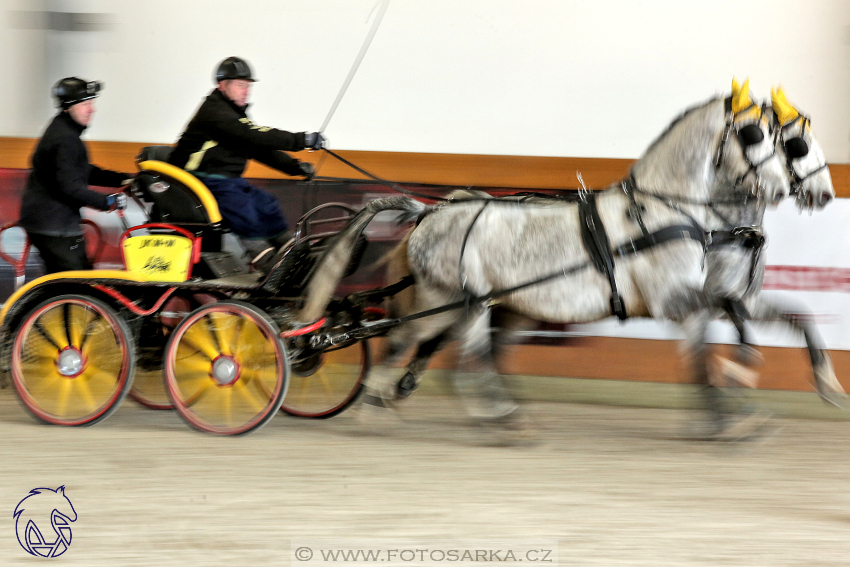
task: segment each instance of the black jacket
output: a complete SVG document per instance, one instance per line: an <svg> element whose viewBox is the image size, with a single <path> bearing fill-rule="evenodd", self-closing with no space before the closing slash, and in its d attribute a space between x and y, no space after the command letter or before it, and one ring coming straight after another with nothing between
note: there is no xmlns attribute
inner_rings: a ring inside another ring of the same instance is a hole
<svg viewBox="0 0 850 567"><path fill-rule="evenodd" d="M31 159L32 167L23 196L19 223L28 232L56 236L73 236L82 234L80 207L85 206L108 211L107 195L89 189L89 185L109 187L119 187L130 175L102 169L89 164L87 150L80 136L86 128L74 121L68 113L63 111L54 118L39 141Z"/></svg>
<svg viewBox="0 0 850 567"><path fill-rule="evenodd" d="M292 133L272 128L255 125L246 115L248 105L240 108L216 88L204 101L182 135L170 156L169 162L188 171L220 175L230 178L240 177L243 173L248 159L253 159L290 175L303 175L297 160L277 150L298 151L305 149L304 133Z"/></svg>

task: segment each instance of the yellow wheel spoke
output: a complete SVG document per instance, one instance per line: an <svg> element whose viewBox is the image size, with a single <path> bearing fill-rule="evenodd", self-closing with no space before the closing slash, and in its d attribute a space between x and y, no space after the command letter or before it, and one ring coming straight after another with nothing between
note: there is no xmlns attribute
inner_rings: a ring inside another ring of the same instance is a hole
<svg viewBox="0 0 850 567"><path fill-rule="evenodd" d="M220 390L221 397L223 408L223 413L228 427L233 427L234 422L232 412L232 397L233 387L226 387L221 389Z"/></svg>
<svg viewBox="0 0 850 567"><path fill-rule="evenodd" d="M226 313L214 312L206 315L203 319L216 347L220 354L231 355L229 343L226 336L227 330L233 326L233 315Z"/></svg>
<svg viewBox="0 0 850 567"><path fill-rule="evenodd" d="M78 347L82 344L82 339L84 335L88 310L83 305L67 304L67 321L65 321L70 337L70 345Z"/></svg>
<svg viewBox="0 0 850 567"><path fill-rule="evenodd" d="M32 333L34 333L38 335L49 344L58 350L60 350L68 346L64 331L61 326L61 324L43 324L41 319L34 324Z"/></svg>
<svg viewBox="0 0 850 567"><path fill-rule="evenodd" d="M50 374L40 374L44 378L31 386L28 380L26 389L30 396L34 398L41 398L45 394L54 394L56 386L62 381L67 380L56 373Z"/></svg>
<svg viewBox="0 0 850 567"><path fill-rule="evenodd" d="M97 403L96 403L89 384L87 380L80 376L72 381L75 390L76 390L80 393L86 404L89 414L97 409Z"/></svg>
<svg viewBox="0 0 850 567"><path fill-rule="evenodd" d="M213 337L208 330L199 329L197 324L189 327L180 339L180 348L188 348L200 352L211 361L218 357L220 353Z"/></svg>
<svg viewBox="0 0 850 567"><path fill-rule="evenodd" d="M236 355L239 349L239 345L242 344L241 338L246 327L247 319L246 317L238 317L229 330L229 336L226 343L229 355Z"/></svg>
<svg viewBox="0 0 850 567"><path fill-rule="evenodd" d="M242 380L238 380L233 386L252 406L258 413L264 410L266 404L256 398Z"/></svg>
<svg viewBox="0 0 850 567"><path fill-rule="evenodd" d="M66 413L68 402L72 388L71 380L64 380L60 387L60 391L57 404L56 415L62 416Z"/></svg>
<svg viewBox="0 0 850 567"><path fill-rule="evenodd" d="M55 346L39 333L33 330L29 333L24 341L22 352L23 357L42 356L55 360L59 352Z"/></svg>
<svg viewBox="0 0 850 567"><path fill-rule="evenodd" d="M103 323L98 322L94 327L90 329L82 346L82 353L88 358L93 356L102 358L106 356L110 356L116 353L120 353L120 348L116 341L116 337L108 323L103 320Z"/></svg>
<svg viewBox="0 0 850 567"><path fill-rule="evenodd" d="M120 369L116 371L112 372L103 369L91 363L89 363L84 371L75 380L81 380L86 382L90 386L98 387L98 390L108 389L111 392L116 386L120 377Z"/></svg>
<svg viewBox="0 0 850 567"><path fill-rule="evenodd" d="M214 382L209 376L199 374L194 376L181 375L178 385L179 393L185 405L189 407L195 404L212 391L216 389ZM192 391L192 395L185 394Z"/></svg>

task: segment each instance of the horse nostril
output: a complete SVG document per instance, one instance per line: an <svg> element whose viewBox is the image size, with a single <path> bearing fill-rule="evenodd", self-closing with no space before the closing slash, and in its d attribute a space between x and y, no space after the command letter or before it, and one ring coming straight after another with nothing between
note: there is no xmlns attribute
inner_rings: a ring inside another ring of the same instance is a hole
<svg viewBox="0 0 850 567"><path fill-rule="evenodd" d="M784 193L775 193L773 196L773 204L778 204L784 199L785 195Z"/></svg>
<svg viewBox="0 0 850 567"><path fill-rule="evenodd" d="M833 197L830 193L826 192L823 192L820 197L819 206L823 206L827 205L831 201Z"/></svg>

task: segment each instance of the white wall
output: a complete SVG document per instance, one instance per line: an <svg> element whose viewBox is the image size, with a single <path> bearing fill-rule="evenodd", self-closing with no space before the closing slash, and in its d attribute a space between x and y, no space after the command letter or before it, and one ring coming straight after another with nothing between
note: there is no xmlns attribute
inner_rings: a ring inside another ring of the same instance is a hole
<svg viewBox="0 0 850 567"><path fill-rule="evenodd" d="M771 84L783 83L790 99L812 116L815 130L830 162L850 162L850 4L847 0L773 0L685 2L678 0L615 1L611 0L393 0L370 50L326 132L333 147L346 149L635 158L681 110L727 90L733 75L750 77L755 97L767 98ZM376 0L37 0L0 0L0 56L8 71L0 91L0 136L38 136L52 113L47 88L61 76L75 74L106 83L88 139L173 142L211 85L211 73L219 60L233 53L249 59L261 81L255 85L252 115L257 122L291 130L317 129L321 125L368 31ZM49 32L16 28L14 13L38 8L109 13L114 24L108 32Z"/></svg>

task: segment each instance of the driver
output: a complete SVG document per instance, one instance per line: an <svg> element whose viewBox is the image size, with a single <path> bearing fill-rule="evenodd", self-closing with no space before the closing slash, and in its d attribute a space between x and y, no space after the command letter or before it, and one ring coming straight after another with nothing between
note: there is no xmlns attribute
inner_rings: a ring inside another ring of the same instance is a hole
<svg viewBox="0 0 850 567"><path fill-rule="evenodd" d="M80 137L91 121L94 110L94 100L103 86L98 82L88 82L76 77L68 77L57 82L52 91L60 111L48 126L36 147L31 159L32 167L22 198L19 224L26 232L32 244L38 250L45 265L46 273L93 268L88 260L81 225L80 208L84 206L106 211L125 207L127 197L122 193L107 195L89 189L89 185L119 187L128 183L132 175L103 169L89 163L87 150Z"/></svg>
<svg viewBox="0 0 850 567"><path fill-rule="evenodd" d="M168 161L194 174L208 187L216 199L223 217L229 222L231 228L254 259L252 263L264 272L275 257L274 248L279 248L291 239L286 219L275 197L254 186L242 177L248 159L253 159L289 175L311 177L314 173L313 165L293 159L282 151L318 150L323 147L324 139L320 133L293 133L255 124L247 115L249 93L255 80L247 61L237 57L229 57L220 63L215 75L216 88L207 96L181 136Z"/></svg>

